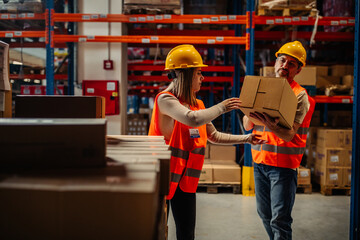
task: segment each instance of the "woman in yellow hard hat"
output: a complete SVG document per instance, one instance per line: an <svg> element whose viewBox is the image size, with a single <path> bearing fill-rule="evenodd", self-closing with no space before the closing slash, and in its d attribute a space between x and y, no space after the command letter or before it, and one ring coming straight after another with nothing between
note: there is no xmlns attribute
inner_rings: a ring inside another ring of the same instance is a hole
<svg viewBox="0 0 360 240"><path fill-rule="evenodd" d="M204 78L201 71L201 67L208 67L203 62L201 57L197 50L191 45L181 45L172 49L168 54L166 59L165 70L169 71L168 77L173 80L168 88L156 96L149 132L149 135L164 136L166 143L170 146L171 152L171 160L170 164L171 172L171 179L169 192L167 196L171 207L175 222L177 239L194 239L195 235L196 191L200 175L204 160L205 150L207 140L216 143L231 144L242 144L246 143L257 144L261 142L257 135L234 135L217 132L211 121L222 114L235 109L239 109L241 101L237 98L231 98L207 109L206 110L201 100L196 99L196 93L200 90L201 84Z"/></svg>

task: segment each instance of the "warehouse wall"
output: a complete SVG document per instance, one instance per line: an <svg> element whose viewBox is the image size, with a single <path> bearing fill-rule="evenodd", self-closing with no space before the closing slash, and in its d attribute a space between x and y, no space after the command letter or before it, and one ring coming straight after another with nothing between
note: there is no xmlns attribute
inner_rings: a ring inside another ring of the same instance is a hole
<svg viewBox="0 0 360 240"><path fill-rule="evenodd" d="M111 43L110 46L111 51L110 54L114 64L114 70L103 70L103 61L108 59L108 43L80 43L78 46L78 78L80 83L83 80L116 80L120 81L122 70L121 62L122 46L124 44L118 43ZM122 1L114 0L110 1L111 11L108 10L108 1L88 0L79 0L79 13L92 13L105 14L109 13L114 14L120 14L122 11ZM78 35L109 35L108 28L108 23L96 22L91 22L89 23L79 23L78 28ZM112 116L107 116L108 124L107 134L121 134L121 129L125 129L124 126L120 126L122 121L120 115L126 116L126 106L124 106L121 114ZM111 23L111 35L121 35L121 23ZM120 88L127 88L127 86L120 85ZM123 72L127 72L126 68Z"/></svg>

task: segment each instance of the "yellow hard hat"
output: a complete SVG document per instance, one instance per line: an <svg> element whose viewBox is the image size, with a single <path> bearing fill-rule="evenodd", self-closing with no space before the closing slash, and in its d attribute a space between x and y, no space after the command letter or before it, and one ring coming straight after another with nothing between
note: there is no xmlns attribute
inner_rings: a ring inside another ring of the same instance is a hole
<svg viewBox="0 0 360 240"><path fill-rule="evenodd" d="M280 48L278 52L277 51L275 55L277 58L279 54L285 54L291 56L295 58L302 63L303 66L307 65L306 64L306 52L302 44L298 41L293 41L295 42L289 42L285 44Z"/></svg>
<svg viewBox="0 0 360 240"><path fill-rule="evenodd" d="M193 45L179 45L172 49L168 54L166 58L165 66L165 70L179 69L184 68L193 68L202 67L206 67L209 65L204 65L201 56L198 51L197 51Z"/></svg>

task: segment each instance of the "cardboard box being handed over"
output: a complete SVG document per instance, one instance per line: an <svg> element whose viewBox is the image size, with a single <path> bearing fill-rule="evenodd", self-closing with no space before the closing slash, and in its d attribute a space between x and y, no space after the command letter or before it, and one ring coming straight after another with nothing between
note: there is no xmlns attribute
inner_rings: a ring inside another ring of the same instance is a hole
<svg viewBox="0 0 360 240"><path fill-rule="evenodd" d="M297 98L290 86L288 82L285 78L276 78L257 76L246 76L243 85L240 96L242 103L241 111L247 116L248 116L253 123L257 125L264 125L259 121L249 116L251 112L267 113L270 116L275 118L278 117L280 125L288 129L292 128L294 122L297 106Z"/></svg>

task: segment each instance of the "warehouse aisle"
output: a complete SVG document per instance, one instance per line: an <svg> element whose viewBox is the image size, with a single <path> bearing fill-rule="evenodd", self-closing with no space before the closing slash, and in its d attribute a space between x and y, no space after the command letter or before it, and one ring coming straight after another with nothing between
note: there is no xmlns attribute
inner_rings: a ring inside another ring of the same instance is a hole
<svg viewBox="0 0 360 240"><path fill-rule="evenodd" d="M217 194L197 193L197 217L196 240L233 240L237 239L246 240L250 240L259 239L264 240L268 239L267 235L257 214L256 209L255 197L244 197L243 195L225 194ZM293 239L321 240L319 239L336 240L349 239L350 201L350 196L324 196L318 193L311 194L297 194L293 214L294 223L293 226ZM176 240L174 223L170 212L169 219L169 240Z"/></svg>

